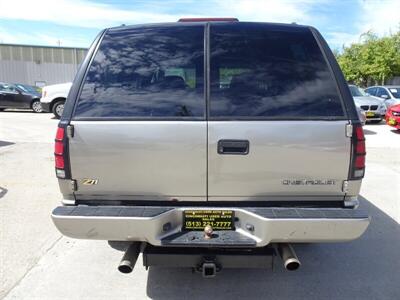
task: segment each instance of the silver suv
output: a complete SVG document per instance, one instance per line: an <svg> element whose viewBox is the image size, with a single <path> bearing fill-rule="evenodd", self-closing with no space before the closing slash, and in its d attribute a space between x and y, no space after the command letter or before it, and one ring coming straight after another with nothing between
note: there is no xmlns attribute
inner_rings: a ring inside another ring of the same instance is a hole
<svg viewBox="0 0 400 300"><path fill-rule="evenodd" d="M72 85L58 129L55 144L56 173L64 200L52 213L52 219L61 233L72 238L118 241L127 241L129 245L119 267L121 272L130 272L140 252L146 265L192 267L207 277L214 276L222 267L266 266L275 252L280 254L287 269L294 271L300 264L290 243L309 243L349 241L361 236L369 224L369 215L356 208L365 166L365 148L364 135L350 91L332 54L322 36L313 27L294 25L238 22L234 20L190 19L174 23L119 27L104 30L95 40Z"/></svg>

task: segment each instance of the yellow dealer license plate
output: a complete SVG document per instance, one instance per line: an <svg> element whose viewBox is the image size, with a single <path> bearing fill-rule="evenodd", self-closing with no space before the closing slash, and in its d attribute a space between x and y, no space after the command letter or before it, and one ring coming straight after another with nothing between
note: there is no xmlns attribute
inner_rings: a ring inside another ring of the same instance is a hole
<svg viewBox="0 0 400 300"><path fill-rule="evenodd" d="M203 230L208 224L215 230L234 230L234 212L229 210L186 210L183 214L183 218L184 222L183 227L184 230Z"/></svg>

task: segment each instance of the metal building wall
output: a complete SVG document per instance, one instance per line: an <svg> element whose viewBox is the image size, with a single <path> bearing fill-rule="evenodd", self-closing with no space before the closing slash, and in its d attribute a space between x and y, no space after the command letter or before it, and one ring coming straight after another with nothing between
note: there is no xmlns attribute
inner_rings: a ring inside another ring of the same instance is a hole
<svg viewBox="0 0 400 300"><path fill-rule="evenodd" d="M79 66L86 54L87 50L80 48L47 47L37 46L26 46L18 45L0 44L0 82L22 83L27 84L34 85L38 82L43 82L47 85L68 82L72 81Z"/></svg>

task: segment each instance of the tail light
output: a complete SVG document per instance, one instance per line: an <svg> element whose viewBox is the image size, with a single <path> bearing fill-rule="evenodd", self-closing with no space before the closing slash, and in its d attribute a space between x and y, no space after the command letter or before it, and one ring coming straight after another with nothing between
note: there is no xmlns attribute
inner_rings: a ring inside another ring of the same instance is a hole
<svg viewBox="0 0 400 300"><path fill-rule="evenodd" d="M354 180L363 178L365 171L365 159L366 155L365 138L363 130L361 124L353 124L352 145L352 154L350 175L349 177Z"/></svg>
<svg viewBox="0 0 400 300"><path fill-rule="evenodd" d="M67 167L68 165L66 159L67 161L67 138L65 133L65 129L62 127L58 127L56 134L54 149L55 160L55 164L56 176L63 179L67 178Z"/></svg>

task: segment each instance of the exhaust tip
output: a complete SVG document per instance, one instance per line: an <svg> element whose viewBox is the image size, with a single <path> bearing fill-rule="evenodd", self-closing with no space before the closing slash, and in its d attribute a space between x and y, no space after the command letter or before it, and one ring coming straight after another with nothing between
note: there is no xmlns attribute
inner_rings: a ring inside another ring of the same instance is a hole
<svg viewBox="0 0 400 300"><path fill-rule="evenodd" d="M299 269L300 265L301 265L299 261L295 259L289 259L289 260L285 262L285 269L289 271L294 271L298 269Z"/></svg>
<svg viewBox="0 0 400 300"><path fill-rule="evenodd" d="M129 261L123 261L119 264L118 269L121 273L127 274L132 272L133 270L133 269Z"/></svg>
<svg viewBox="0 0 400 300"><path fill-rule="evenodd" d="M140 252L140 247L141 243L139 242L133 242L128 248L125 253L118 266L118 270L122 273L123 273L127 274L132 272L137 260L138 256Z"/></svg>
<svg viewBox="0 0 400 300"><path fill-rule="evenodd" d="M278 244L278 252L282 259L285 269L289 271L293 271L298 270L301 264L293 248L290 244L284 243L280 244Z"/></svg>

